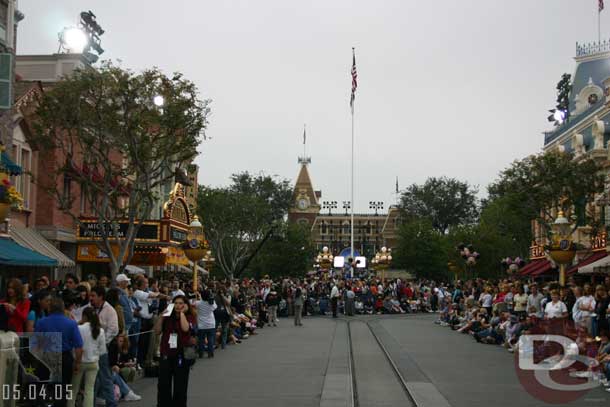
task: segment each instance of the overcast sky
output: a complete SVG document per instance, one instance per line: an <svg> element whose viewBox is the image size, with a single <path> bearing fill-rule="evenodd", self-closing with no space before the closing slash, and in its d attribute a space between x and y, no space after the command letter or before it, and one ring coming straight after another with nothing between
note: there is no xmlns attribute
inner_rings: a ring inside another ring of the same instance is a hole
<svg viewBox="0 0 610 407"><path fill-rule="evenodd" d="M597 40L597 0L377 0L255 0L19 0L19 8L25 15L18 33L18 54L44 54L58 51L57 33L64 27L76 25L80 11L91 9L106 32L102 39L105 59L120 59L125 67L140 69L155 65L169 72L181 71L198 85L203 98L213 99L211 123L207 134L213 138L201 146L199 183L216 186L227 184L230 174L241 171L262 172L294 180L298 172L297 157L302 154L303 123L308 124L307 152L312 158L310 169L315 188L323 190L323 200L349 200L351 47L356 47L359 86L357 91L355 122L356 152L356 210L367 211L370 199L393 203L396 176L401 189L412 183L421 183L429 176L452 176L479 186L482 191L513 160L541 150L543 139L541 132L549 128L546 111L554 105L556 84L563 72L574 72L575 43ZM610 36L610 3L602 14L602 39Z"/></svg>

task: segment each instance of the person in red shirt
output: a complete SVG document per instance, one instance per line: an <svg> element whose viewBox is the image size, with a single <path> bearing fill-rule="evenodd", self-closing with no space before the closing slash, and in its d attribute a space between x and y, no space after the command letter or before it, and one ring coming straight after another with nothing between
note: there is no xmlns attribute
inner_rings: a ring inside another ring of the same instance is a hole
<svg viewBox="0 0 610 407"><path fill-rule="evenodd" d="M169 406L176 407L186 407L187 400L189 373L191 365L189 361L185 359L184 351L185 347L192 346L191 333L197 329L197 322L185 296L179 295L173 298L173 309L169 315L162 314L155 323L154 330L155 334L161 334L160 349L160 357L157 405L161 407Z"/></svg>
<svg viewBox="0 0 610 407"><path fill-rule="evenodd" d="M30 303L29 299L25 298L25 291L23 285L19 279L14 278L8 281L6 296L0 303L4 306L9 316L8 321L8 329L18 333L23 333L27 319L27 316L30 310Z"/></svg>

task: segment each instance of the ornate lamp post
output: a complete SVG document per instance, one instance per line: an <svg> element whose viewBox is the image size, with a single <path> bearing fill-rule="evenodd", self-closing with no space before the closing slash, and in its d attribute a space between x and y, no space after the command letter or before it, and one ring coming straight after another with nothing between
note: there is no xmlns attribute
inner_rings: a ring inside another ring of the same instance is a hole
<svg viewBox="0 0 610 407"><path fill-rule="evenodd" d="M382 270L382 282L385 282L385 271L389 266L392 260L391 250L385 247L382 247L380 252L377 252L375 256L371 261L372 264L375 270Z"/></svg>
<svg viewBox="0 0 610 407"><path fill-rule="evenodd" d="M327 246L324 246L321 253L318 254L316 258L316 263L319 267L320 272L321 271L328 271L331 269L333 262L334 257Z"/></svg>
<svg viewBox="0 0 610 407"><path fill-rule="evenodd" d="M202 225L197 216L195 216L189 227L189 234L187 240L184 245L184 251L187 258L193 262L193 290L196 291L198 287L197 266L197 262L206 256L206 252L211 254L207 249L208 245L205 239Z"/></svg>
<svg viewBox="0 0 610 407"><path fill-rule="evenodd" d="M447 266L449 271L454 274L455 278L455 283L457 286L458 278L458 274L460 270L461 269L452 262L448 262Z"/></svg>
<svg viewBox="0 0 610 407"><path fill-rule="evenodd" d="M565 274L566 266L572 263L576 253L576 248L571 236L572 228L572 224L564 215L563 211L559 211L558 215L553 224L552 225L552 234L551 243L548 248L548 252L551 258L560 266L559 281L560 286L565 286Z"/></svg>

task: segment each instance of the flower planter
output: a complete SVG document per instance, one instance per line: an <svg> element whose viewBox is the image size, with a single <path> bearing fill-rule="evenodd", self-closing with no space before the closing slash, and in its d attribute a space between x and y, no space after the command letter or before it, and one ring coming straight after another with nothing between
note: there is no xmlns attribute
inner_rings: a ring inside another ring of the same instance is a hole
<svg viewBox="0 0 610 407"><path fill-rule="evenodd" d="M10 210L11 206L9 204L5 203L0 203L0 222L4 222L4 220L8 217Z"/></svg>

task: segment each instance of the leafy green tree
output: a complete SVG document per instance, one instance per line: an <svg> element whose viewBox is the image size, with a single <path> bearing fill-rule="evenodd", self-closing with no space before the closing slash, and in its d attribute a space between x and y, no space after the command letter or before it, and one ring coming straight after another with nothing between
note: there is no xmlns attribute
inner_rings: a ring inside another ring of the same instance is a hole
<svg viewBox="0 0 610 407"><path fill-rule="evenodd" d="M39 171L39 179L35 180L55 198L60 208L78 223L79 208L73 209L73 203L78 194L71 194L66 185L77 184L93 216L97 218L101 240L99 246L110 256L110 268L114 277L133 257L135 238L143 222L149 218L156 201L161 198L156 191L174 178L174 170L190 163L197 154L196 148L205 137L210 101L200 99L196 86L178 73L169 78L156 68L135 73L108 62L97 68L89 67L77 70L43 93L38 102L36 123L29 142L49 159ZM163 96L164 105L160 108L154 104L155 96ZM124 237L119 234L119 223L128 223ZM117 254L111 247L119 248Z"/></svg>
<svg viewBox="0 0 610 407"><path fill-rule="evenodd" d="M447 276L447 265L449 258L451 248L445 235L438 231L427 217L419 219L413 219L404 223L400 228L398 234L398 244L396 249L393 253L393 258L394 267L401 268L413 273L419 278L430 278L434 279L445 280Z"/></svg>
<svg viewBox="0 0 610 407"><path fill-rule="evenodd" d="M472 187L467 183L451 178L444 177L438 178L433 177L427 179L423 185L412 184L402 193L400 205L404 219L408 220L428 218L434 229L440 233L447 233L451 227L472 223L476 220L478 212L477 200L476 196L477 192L476 188Z"/></svg>
<svg viewBox="0 0 610 407"><path fill-rule="evenodd" d="M238 277L275 233L281 232L283 222L291 202L292 188L289 181L263 175L254 176L245 172L231 176L232 185L222 188L201 187L199 191L198 202L198 210L216 258L217 265L228 278Z"/></svg>
<svg viewBox="0 0 610 407"><path fill-rule="evenodd" d="M510 204L514 211L525 218L537 221L548 234L550 230L549 226L555 218L557 212L561 210L568 216L572 216L577 220L574 227L586 225L597 227L599 222L591 208L596 195L604 191L604 178L601 166L595 160L586 158L575 159L572 153L547 152L542 154L530 156L522 160L513 162L510 166L500 174L500 178L488 187L490 203L499 198L511 197L505 203Z"/></svg>
<svg viewBox="0 0 610 407"><path fill-rule="evenodd" d="M275 231L267 243L263 246L246 271L247 274L256 278L260 278L267 274L273 278L284 276L301 277L311 268L315 252L315 246L311 240L311 234L309 228L302 225L282 222L281 226Z"/></svg>

